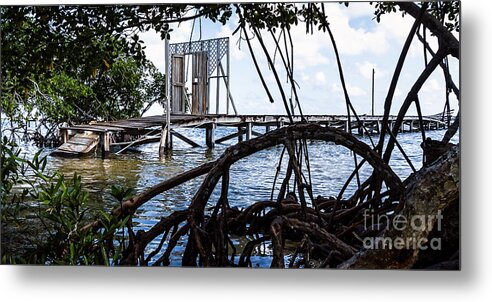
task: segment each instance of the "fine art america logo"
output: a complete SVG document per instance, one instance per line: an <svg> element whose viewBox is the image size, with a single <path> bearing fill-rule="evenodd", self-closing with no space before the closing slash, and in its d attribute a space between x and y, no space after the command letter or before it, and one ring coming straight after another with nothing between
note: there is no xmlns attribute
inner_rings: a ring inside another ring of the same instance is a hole
<svg viewBox="0 0 492 302"><path fill-rule="evenodd" d="M429 249L434 250L441 250L441 238L435 237L429 239L424 236L417 236L417 234L427 230L431 230L434 225L439 233L442 227L442 222L443 216L439 209L436 215L415 215L408 217L400 214L396 215L391 219L387 214L375 214L372 209L366 209L364 213L364 229L378 231L387 230L391 227L405 236L389 237L382 236L374 237L366 237L362 240L364 248L369 249L416 249L425 250Z"/></svg>

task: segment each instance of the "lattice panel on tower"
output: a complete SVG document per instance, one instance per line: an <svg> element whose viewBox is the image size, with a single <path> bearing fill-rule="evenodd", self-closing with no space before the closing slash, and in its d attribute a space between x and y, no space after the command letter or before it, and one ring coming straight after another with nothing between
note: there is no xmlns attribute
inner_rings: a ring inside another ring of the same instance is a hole
<svg viewBox="0 0 492 302"><path fill-rule="evenodd" d="M208 66L207 70L208 76L211 76L218 66L224 55L228 55L229 47L229 39L228 37L222 38L206 40L188 42L169 44L169 49L168 60L171 61L172 55L186 55L203 52L207 53L208 57ZM170 70L168 74L171 74Z"/></svg>

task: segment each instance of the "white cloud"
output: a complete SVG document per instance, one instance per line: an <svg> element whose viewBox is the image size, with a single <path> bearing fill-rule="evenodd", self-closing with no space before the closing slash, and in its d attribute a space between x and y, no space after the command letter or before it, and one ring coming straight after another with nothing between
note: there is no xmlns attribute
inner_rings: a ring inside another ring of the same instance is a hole
<svg viewBox="0 0 492 302"><path fill-rule="evenodd" d="M361 29L354 30L353 28L349 27L345 27L342 25L338 30L338 34L334 37L337 39L337 43L341 53L351 55L357 55L366 52L370 52L376 54L383 54L387 52L389 47L388 43L385 36L383 32L366 32L365 30Z"/></svg>
<svg viewBox="0 0 492 302"><path fill-rule="evenodd" d="M153 30L140 34L141 39L144 43L146 47L145 52L147 59L153 62L156 67L162 72L166 71L165 70L165 65L164 58L165 60L164 49L164 41L160 40L160 35Z"/></svg>
<svg viewBox="0 0 492 302"><path fill-rule="evenodd" d="M422 86L421 91L423 93L430 93L438 91L444 91L444 87L442 86L440 82L438 82L435 78L431 78Z"/></svg>
<svg viewBox="0 0 492 302"><path fill-rule="evenodd" d="M381 18L381 22L377 26L388 35L388 38L393 38L397 39L399 43L403 43L407 37L410 30L413 24L414 20L412 17L407 16L403 17L400 13L392 13L388 14L384 14Z"/></svg>
<svg viewBox="0 0 492 302"><path fill-rule="evenodd" d="M301 74L301 79L303 83L307 83L309 82L311 77L307 74L303 72Z"/></svg>
<svg viewBox="0 0 492 302"><path fill-rule="evenodd" d="M222 26L218 34L218 37L229 37L230 49L230 54L233 59L238 61L244 59L248 54L249 56L248 50L243 47L241 49L237 43L239 38L239 33L236 33L233 37L232 33L237 27L239 18L235 14L228 23L224 26Z"/></svg>
<svg viewBox="0 0 492 302"><path fill-rule="evenodd" d="M166 71L165 70L165 59L164 48L165 42L161 38L160 34L153 30L149 30L148 32L140 33L140 37L146 47L145 52L147 59L153 62L156 67L162 72ZM192 27L192 22L184 22L180 24L171 24L170 28L174 30L170 33L170 43L178 43L180 42L189 41Z"/></svg>
<svg viewBox="0 0 492 302"><path fill-rule="evenodd" d="M322 86L326 84L327 82L326 76L324 72L320 71L319 71L315 73L314 78L314 84L318 86Z"/></svg>
<svg viewBox="0 0 492 302"><path fill-rule="evenodd" d="M349 97L363 96L367 95L367 92L363 89L357 86L349 84L346 84L346 86ZM333 83L335 84L332 84L332 91L336 93L343 93L343 89L341 84L337 83Z"/></svg>
<svg viewBox="0 0 492 302"><path fill-rule="evenodd" d="M363 96L367 95L366 91L363 89L357 86L348 85L347 89L348 91L350 96Z"/></svg>
<svg viewBox="0 0 492 302"><path fill-rule="evenodd" d="M368 79L372 79L373 68L375 70L374 75L375 79L383 77L386 73L382 68L379 68L377 64L368 62L369 61L365 61L362 63L357 63L359 73L365 78Z"/></svg>
<svg viewBox="0 0 492 302"><path fill-rule="evenodd" d="M352 28L349 22L350 15L359 17L367 15L368 19L372 18L372 8L367 3L359 4L353 3L347 8L343 7L337 3L329 3L325 6L331 29L335 38L340 55L356 55L364 53L384 54L388 50L389 46L384 28L375 26L375 31L369 31L362 28ZM312 34L306 34L306 30L304 24L291 28L291 33L294 44L295 68L303 70L310 67L329 64L334 54L332 44L328 33L320 31L316 31ZM269 49L274 49L273 41Z"/></svg>
<svg viewBox="0 0 492 302"><path fill-rule="evenodd" d="M306 34L304 26L297 26L291 29L292 38L295 44L294 47L294 57L295 63L294 68L302 70L311 67L328 64L329 60L326 54L327 42L328 37L326 34L316 33L312 35Z"/></svg>
<svg viewBox="0 0 492 302"><path fill-rule="evenodd" d="M368 3L350 3L348 7L341 7L341 12L350 18L356 18L366 16L372 17L374 14L375 9L374 6L373 6Z"/></svg>
<svg viewBox="0 0 492 302"><path fill-rule="evenodd" d="M380 30L380 27L376 26L372 32L362 28L355 28L351 27L349 21L350 19L346 12L350 7L347 9L334 4L327 6L328 19L340 53L343 54L355 55L368 52L378 54L382 54L386 52L389 46L385 34L385 32Z"/></svg>

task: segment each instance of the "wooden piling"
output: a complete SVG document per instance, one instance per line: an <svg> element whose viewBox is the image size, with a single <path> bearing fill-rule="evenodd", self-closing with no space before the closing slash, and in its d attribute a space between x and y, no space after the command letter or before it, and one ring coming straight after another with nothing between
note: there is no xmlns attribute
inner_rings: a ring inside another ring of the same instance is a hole
<svg viewBox="0 0 492 302"><path fill-rule="evenodd" d="M206 144L208 148L214 148L215 144L215 135L216 123L212 123L206 127Z"/></svg>
<svg viewBox="0 0 492 302"><path fill-rule="evenodd" d="M160 156L164 155L165 151L172 149L172 136L170 132L170 129L165 125L163 125L161 133L161 136L159 148L159 156Z"/></svg>
<svg viewBox="0 0 492 302"><path fill-rule="evenodd" d="M252 123L247 123L246 126L246 140L250 140L252 135Z"/></svg>
<svg viewBox="0 0 492 302"><path fill-rule="evenodd" d="M280 118L277 123L277 129L280 128L284 127L284 119L282 118Z"/></svg>
<svg viewBox="0 0 492 302"><path fill-rule="evenodd" d="M110 151L110 133L108 132L101 132L99 135L100 139L99 140L99 146L101 153L101 157L103 158L107 157L106 156Z"/></svg>
<svg viewBox="0 0 492 302"><path fill-rule="evenodd" d="M220 91L220 70L219 66L217 66L216 81L216 114L219 114L219 107L220 101L219 103ZM216 57L219 58L220 56L219 51L219 47L217 47L216 52ZM227 102L228 104L227 99L228 96L226 94L226 104ZM227 114L228 112L228 107L227 109ZM220 66L220 62L219 60L219 64Z"/></svg>
<svg viewBox="0 0 492 302"><path fill-rule="evenodd" d="M68 129L60 129L59 132L60 130L60 135L62 139L62 143L67 143L69 139L69 136Z"/></svg>
<svg viewBox="0 0 492 302"><path fill-rule="evenodd" d="M243 140L243 128L241 127L237 127L238 131L238 142L242 142Z"/></svg>

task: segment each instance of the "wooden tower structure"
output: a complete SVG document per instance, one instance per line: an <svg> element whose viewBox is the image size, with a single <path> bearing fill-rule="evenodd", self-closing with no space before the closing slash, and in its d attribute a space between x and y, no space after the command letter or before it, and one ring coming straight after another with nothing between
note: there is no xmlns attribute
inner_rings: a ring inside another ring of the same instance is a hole
<svg viewBox="0 0 492 302"><path fill-rule="evenodd" d="M236 115L237 113L231 95L229 86L230 80L230 68L229 37L212 39L170 44L166 55L167 74L170 75L169 84L170 112L175 115L180 114L205 115L213 113L210 107L210 99L211 79L215 79L216 87L215 114L219 114L220 104L220 79L222 79L226 88L226 112L228 115L231 103ZM191 79L192 85L191 100L186 88L187 74L187 63L186 56L191 56ZM222 60L226 61L225 68Z"/></svg>

